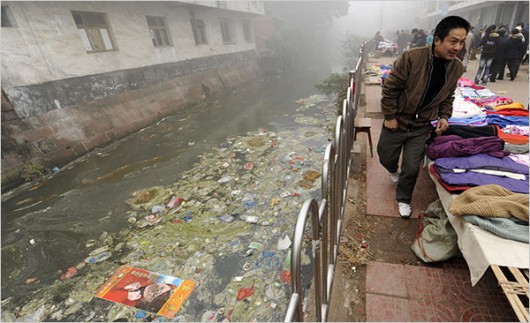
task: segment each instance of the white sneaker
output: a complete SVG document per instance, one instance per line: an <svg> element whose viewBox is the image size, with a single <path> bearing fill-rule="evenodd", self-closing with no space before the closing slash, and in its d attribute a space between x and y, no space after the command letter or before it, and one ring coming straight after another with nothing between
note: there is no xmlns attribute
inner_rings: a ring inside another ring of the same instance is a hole
<svg viewBox="0 0 530 323"><path fill-rule="evenodd" d="M405 203L401 202L398 202L398 207L400 215L403 218L410 218L411 214L411 208L410 204Z"/></svg>
<svg viewBox="0 0 530 323"><path fill-rule="evenodd" d="M393 183L398 183L399 179L399 172L397 171L394 172L389 174Z"/></svg>

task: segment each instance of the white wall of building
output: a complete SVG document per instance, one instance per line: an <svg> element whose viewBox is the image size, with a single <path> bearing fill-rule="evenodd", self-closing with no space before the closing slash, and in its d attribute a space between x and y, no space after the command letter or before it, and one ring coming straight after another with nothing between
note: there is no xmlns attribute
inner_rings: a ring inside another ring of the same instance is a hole
<svg viewBox="0 0 530 323"><path fill-rule="evenodd" d="M193 6L194 16L205 21L208 44L196 45L193 36L188 9L191 5L180 2L97 2L62 2L48 1L44 2L3 1L1 6L8 6L17 26L13 27L1 27L2 44L1 49L2 87L22 86L75 77L180 61L194 58L252 50L256 50L254 41L245 43L241 21L250 19L250 15L230 10L213 10L207 7ZM84 47L72 15L71 11L81 11L106 13L117 50L107 52L87 53ZM146 15L165 17L168 25L172 46L162 47L153 46L146 21ZM219 20L221 17L229 19L234 23L235 44L223 44Z"/></svg>
<svg viewBox="0 0 530 323"><path fill-rule="evenodd" d="M233 1L217 1L195 0L181 0L181 2L184 2L197 5L219 8L221 8L243 12L247 12L257 14L264 14L264 8L263 1L258 1L254 0L246 1L239 0Z"/></svg>

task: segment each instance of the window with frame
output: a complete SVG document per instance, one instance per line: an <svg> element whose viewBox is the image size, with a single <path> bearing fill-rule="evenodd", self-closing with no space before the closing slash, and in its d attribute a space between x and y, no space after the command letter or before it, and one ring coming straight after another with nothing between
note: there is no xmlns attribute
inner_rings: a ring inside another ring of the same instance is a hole
<svg viewBox="0 0 530 323"><path fill-rule="evenodd" d="M17 27L17 26L14 19L8 6L1 6L1 27Z"/></svg>
<svg viewBox="0 0 530 323"><path fill-rule="evenodd" d="M147 22L149 28L150 36L155 47L166 46L171 46L169 31L164 17L146 16Z"/></svg>
<svg viewBox="0 0 530 323"><path fill-rule="evenodd" d="M116 49L107 19L106 15L104 13L88 12L72 12L73 17L78 29L79 34L83 42L83 44L87 52L102 52L116 50Z"/></svg>
<svg viewBox="0 0 530 323"><path fill-rule="evenodd" d="M201 19L192 18L191 21L192 29L196 45L207 44L206 31L206 27L204 21Z"/></svg>
<svg viewBox="0 0 530 323"><path fill-rule="evenodd" d="M224 43L235 43L234 30L233 24L230 20L226 19L221 19L220 22L222 37Z"/></svg>
<svg viewBox="0 0 530 323"><path fill-rule="evenodd" d="M243 33L245 42L252 42L252 35L251 26L249 21L243 21L242 24Z"/></svg>

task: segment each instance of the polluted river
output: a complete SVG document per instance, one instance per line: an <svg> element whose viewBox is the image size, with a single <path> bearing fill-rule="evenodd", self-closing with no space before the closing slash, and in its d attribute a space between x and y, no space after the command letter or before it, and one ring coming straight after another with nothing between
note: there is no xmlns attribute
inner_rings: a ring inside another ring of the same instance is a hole
<svg viewBox="0 0 530 323"><path fill-rule="evenodd" d="M321 166L325 147L333 137L336 114L332 99L317 93L314 86L324 75L313 70L259 81L220 97L165 117L136 133L93 152L65 166L56 168L54 173L41 180L4 192L2 196L2 321L283 321L291 293L290 252L295 223L302 203L310 197L320 199ZM310 249L307 244L302 258L303 274L302 281L307 286L311 282ZM170 294L156 305L155 300Z"/></svg>

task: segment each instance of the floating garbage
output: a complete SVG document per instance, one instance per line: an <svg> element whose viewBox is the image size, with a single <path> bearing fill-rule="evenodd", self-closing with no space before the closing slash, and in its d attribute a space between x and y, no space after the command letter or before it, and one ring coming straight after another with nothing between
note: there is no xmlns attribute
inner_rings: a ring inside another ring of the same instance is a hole
<svg viewBox="0 0 530 323"><path fill-rule="evenodd" d="M291 275L290 271L283 270L280 275L280 280L284 283L291 284Z"/></svg>
<svg viewBox="0 0 530 323"><path fill-rule="evenodd" d="M237 300L240 301L245 299L253 295L254 293L254 286L249 286L251 287L241 288L239 289L237 295Z"/></svg>
<svg viewBox="0 0 530 323"><path fill-rule="evenodd" d="M62 275L61 274L60 280L63 281L67 280L73 277L77 272L78 271L77 268L73 267L69 267L71 268L68 268L67 272Z"/></svg>
<svg viewBox="0 0 530 323"><path fill-rule="evenodd" d="M291 193L287 191L286 192L282 192L280 195L281 198L285 198L292 195L291 194Z"/></svg>
<svg viewBox="0 0 530 323"><path fill-rule="evenodd" d="M136 312L135 317L136 318L137 318L141 319L146 317L147 315L147 313L145 311L141 310L140 310Z"/></svg>
<svg viewBox="0 0 530 323"><path fill-rule="evenodd" d="M183 200L183 198L182 197L178 197L175 195L171 195L170 199L169 200L166 204L166 207L171 208L177 207L178 206L182 204Z"/></svg>
<svg viewBox="0 0 530 323"><path fill-rule="evenodd" d="M221 216L220 215L219 219L224 222L230 223L234 221L235 219L235 217L228 214L226 214Z"/></svg>
<svg viewBox="0 0 530 323"><path fill-rule="evenodd" d="M152 207L151 212L155 214L159 213L165 210L166 209L162 206L160 205L156 205Z"/></svg>
<svg viewBox="0 0 530 323"><path fill-rule="evenodd" d="M245 216L244 218L247 223L251 223L254 224L258 222L259 221L259 217L255 216Z"/></svg>
<svg viewBox="0 0 530 323"><path fill-rule="evenodd" d="M252 170L254 166L253 163L249 162L244 165L244 169L248 170Z"/></svg>
<svg viewBox="0 0 530 323"><path fill-rule="evenodd" d="M86 258L84 261L89 264L101 262L111 257L113 255L109 252L105 252L95 256L91 256Z"/></svg>
<svg viewBox="0 0 530 323"><path fill-rule="evenodd" d="M255 203L253 202L255 201L246 201L245 203L244 201L244 205L246 208L250 208L253 207Z"/></svg>
<svg viewBox="0 0 530 323"><path fill-rule="evenodd" d="M279 239L277 247L278 247L278 250L284 250L288 249L291 245L291 243L292 243L290 239L286 234L285 237Z"/></svg>
<svg viewBox="0 0 530 323"><path fill-rule="evenodd" d="M225 176L221 177L218 181L220 183L226 183L233 179L233 177L231 176Z"/></svg>
<svg viewBox="0 0 530 323"><path fill-rule="evenodd" d="M290 295L290 255L292 243L286 232L292 232L303 200L318 195L322 153L334 133L325 133L323 127L336 121L334 103L323 95L302 99L304 115L293 116L305 124L276 132L263 129L228 138L221 144L202 154L192 168L179 174L179 179L164 186L141 188L126 201L131 209L122 219L129 221L123 231L86 241L87 252L97 247L81 262L65 273L65 282L39 291L38 296L15 302L11 299L2 303L2 318L21 318L43 308L40 319L51 318L60 321L112 321L116 319L131 321L147 320L152 321L281 321ZM122 304L106 305L91 301L98 286L107 282L118 264L133 264L151 272L172 273L183 279L198 281L202 286L194 291L194 296L181 302L180 316L169 319L151 314L147 309L126 307ZM310 252L306 250L302 254L302 266L310 264ZM327 106L329 100L328 116L320 106ZM312 125L312 118L319 119L318 124ZM62 302L57 302L57 295L61 295ZM66 281L74 277L75 283ZM109 213L109 219L117 216ZM163 124L170 125L170 119Z"/></svg>
<svg viewBox="0 0 530 323"><path fill-rule="evenodd" d="M253 249L261 249L262 247L262 243L256 242L251 242L248 247L248 248Z"/></svg>
<svg viewBox="0 0 530 323"><path fill-rule="evenodd" d="M281 199L279 198L273 198L270 203L270 207L271 209L273 208L281 202Z"/></svg>
<svg viewBox="0 0 530 323"><path fill-rule="evenodd" d="M108 246L105 246L98 248L89 253L89 256L94 256L108 251L109 250Z"/></svg>

